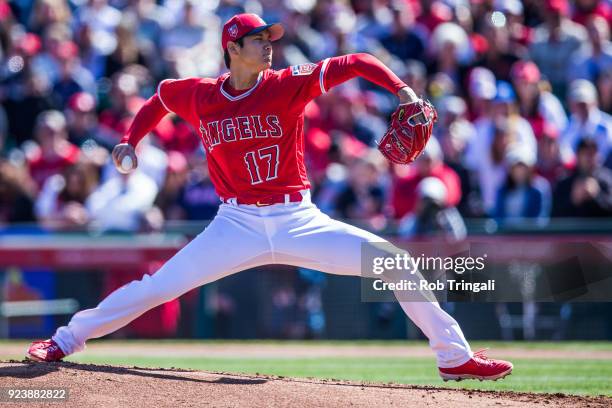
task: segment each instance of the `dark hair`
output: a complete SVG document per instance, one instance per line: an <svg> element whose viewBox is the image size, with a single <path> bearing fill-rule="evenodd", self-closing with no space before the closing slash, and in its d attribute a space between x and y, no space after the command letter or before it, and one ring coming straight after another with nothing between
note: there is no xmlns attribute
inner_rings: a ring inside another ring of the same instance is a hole
<svg viewBox="0 0 612 408"><path fill-rule="evenodd" d="M584 137L579 140L579 141L576 147L576 153L578 153L582 151L583 150L590 149L594 149L596 152L598 148L597 142L592 138L590 137Z"/></svg>
<svg viewBox="0 0 612 408"><path fill-rule="evenodd" d="M227 49L224 52L224 59L225 65L227 69L230 69L230 64L231 62L229 53ZM233 42L238 44L241 48L244 44L243 39L245 38L243 37L242 37Z"/></svg>

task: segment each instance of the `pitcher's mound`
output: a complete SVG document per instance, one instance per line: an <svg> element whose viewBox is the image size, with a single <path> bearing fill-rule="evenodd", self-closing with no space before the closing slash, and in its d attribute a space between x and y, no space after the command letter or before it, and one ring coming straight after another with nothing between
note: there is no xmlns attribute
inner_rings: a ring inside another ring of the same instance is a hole
<svg viewBox="0 0 612 408"><path fill-rule="evenodd" d="M392 384L361 383L344 381L289 378L272 376L217 373L176 369L159 369L67 363L40 363L12 361L0 363L0 385L4 394L0 398L0 403L7 400L7 387L37 389L68 388L68 400L60 403L24 401L20 403L10 403L11 407L57 406L66 407L126 407L131 406L176 407L229 407L340 407L349 406L373 408L379 406L429 406L440 408L461 406L478 407L490 407L494 406L515 407L560 406L587 407L609 406L612 399L603 397L584 397L543 394L459 390Z"/></svg>

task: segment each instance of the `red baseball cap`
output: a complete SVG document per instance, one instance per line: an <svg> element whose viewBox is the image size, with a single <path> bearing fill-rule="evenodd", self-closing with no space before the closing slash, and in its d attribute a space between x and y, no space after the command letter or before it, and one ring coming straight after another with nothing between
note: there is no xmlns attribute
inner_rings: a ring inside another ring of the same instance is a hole
<svg viewBox="0 0 612 408"><path fill-rule="evenodd" d="M540 70L534 62L530 61L518 61L514 63L511 69L511 77L514 79L521 79L529 83L535 83L539 82L541 77Z"/></svg>
<svg viewBox="0 0 612 408"><path fill-rule="evenodd" d="M280 23L267 24L262 18L255 14L249 13L235 15L226 22L223 27L222 40L223 51L227 49L227 43L230 41L236 41L241 38L248 35L252 35L265 30L268 30L270 34L270 40L275 41L281 38L284 33L284 29Z"/></svg>
<svg viewBox="0 0 612 408"><path fill-rule="evenodd" d="M568 0L547 0L545 3L547 9L550 11L556 12L563 15L567 15L569 12L569 5L567 1Z"/></svg>
<svg viewBox="0 0 612 408"><path fill-rule="evenodd" d="M71 110L83 113L91 112L95 109L96 103L94 97L88 93L83 92L79 92L72 95L68 100L68 106Z"/></svg>
<svg viewBox="0 0 612 408"><path fill-rule="evenodd" d="M21 52L28 56L33 56L37 54L41 50L42 44L40 37L35 34L31 33L27 33L18 41L17 47Z"/></svg>

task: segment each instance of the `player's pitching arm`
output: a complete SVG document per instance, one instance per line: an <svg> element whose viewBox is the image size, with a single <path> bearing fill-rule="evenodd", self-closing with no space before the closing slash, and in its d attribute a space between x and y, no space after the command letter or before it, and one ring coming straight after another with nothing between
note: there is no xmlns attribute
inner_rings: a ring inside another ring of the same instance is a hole
<svg viewBox="0 0 612 408"><path fill-rule="evenodd" d="M138 165L138 161L135 148L140 140L151 131L152 131L159 122L168 112L163 105L157 94L149 98L135 116L127 133L122 139L120 143L115 146L112 152L112 158L115 166L120 173L127 174L135 170Z"/></svg>

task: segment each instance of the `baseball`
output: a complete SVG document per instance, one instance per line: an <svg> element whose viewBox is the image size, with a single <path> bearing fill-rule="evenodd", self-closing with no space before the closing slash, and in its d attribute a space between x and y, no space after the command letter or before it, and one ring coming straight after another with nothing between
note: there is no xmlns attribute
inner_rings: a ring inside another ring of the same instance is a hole
<svg viewBox="0 0 612 408"><path fill-rule="evenodd" d="M126 156L122 159L121 164L121 169L126 172L128 172L133 169L133 161L130 156Z"/></svg>

